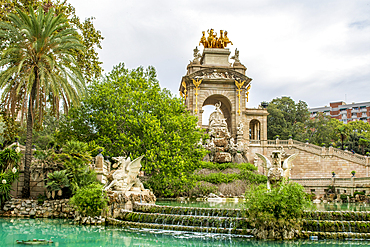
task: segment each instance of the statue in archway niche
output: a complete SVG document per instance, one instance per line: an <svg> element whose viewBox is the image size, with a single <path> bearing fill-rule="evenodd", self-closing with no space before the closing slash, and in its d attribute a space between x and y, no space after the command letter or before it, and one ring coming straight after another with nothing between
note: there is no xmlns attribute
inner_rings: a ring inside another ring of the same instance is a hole
<svg viewBox="0 0 370 247"><path fill-rule="evenodd" d="M279 181L283 179L288 180L290 176L290 170L292 169L293 163L292 165L293 160L297 157L298 154L294 154L287 157L282 164L282 158L283 150L274 150L276 151L272 151L271 159L272 157L272 163L270 162L268 158L261 154L257 153L256 154L262 161L262 166L267 174L268 181L267 182L267 189L271 190L271 185L272 185Z"/></svg>
<svg viewBox="0 0 370 247"><path fill-rule="evenodd" d="M228 130L228 126L225 118L221 110L221 101L215 104L216 110L212 112L209 118L209 127L208 132L210 136L210 140L205 148L209 150L210 154L206 156L205 160L208 160L212 162L221 163L231 162L242 163L247 162L246 156L246 149L244 145L241 141L236 143L235 138L231 136Z"/></svg>

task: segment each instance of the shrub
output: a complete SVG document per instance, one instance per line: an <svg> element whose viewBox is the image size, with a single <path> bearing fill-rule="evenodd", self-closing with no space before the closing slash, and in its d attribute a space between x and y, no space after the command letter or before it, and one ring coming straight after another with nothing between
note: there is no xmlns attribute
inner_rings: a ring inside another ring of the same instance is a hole
<svg viewBox="0 0 370 247"><path fill-rule="evenodd" d="M215 184L228 183L232 182L236 180L246 180L250 182L251 183L263 183L267 181L267 180L266 176L260 175L248 170L241 170L241 172L239 173L230 173L226 174L221 172L215 173L211 173L207 175L194 175L194 178L198 181L204 181Z"/></svg>
<svg viewBox="0 0 370 247"><path fill-rule="evenodd" d="M15 150L10 148L7 148L0 152L0 208L3 203L11 198L10 191L12 190L11 187L13 182L19 177L18 166L21 156L21 154L16 152Z"/></svg>
<svg viewBox="0 0 370 247"><path fill-rule="evenodd" d="M46 181L46 185L45 187L50 191L57 191L62 189L65 187L69 187L69 182L68 175L66 170L61 170L63 171L55 171L52 173L48 173Z"/></svg>
<svg viewBox="0 0 370 247"><path fill-rule="evenodd" d="M20 160L21 156L21 153L17 153L14 149L10 148L7 148L0 152L0 172L5 172L5 170L10 169L11 169L14 167L18 168L18 164Z"/></svg>
<svg viewBox="0 0 370 247"><path fill-rule="evenodd" d="M93 183L85 187L78 189L75 194L70 200L70 204L75 205L79 213L84 216L97 216L101 215L102 211L107 207L107 202L108 202L107 198L106 193L103 189L103 186L97 183Z"/></svg>
<svg viewBox="0 0 370 247"><path fill-rule="evenodd" d="M239 164L235 163L220 163L206 162L202 161L200 167L200 169L204 169L217 170L221 171L230 168L237 168L243 170L248 170L253 171L257 170L257 166L256 168L253 164L247 163L243 163Z"/></svg>
<svg viewBox="0 0 370 247"><path fill-rule="evenodd" d="M216 193L218 189L219 188L215 185L211 184L210 183L201 181L202 182L198 182L194 188L190 191L191 196L205 196L210 194L211 193Z"/></svg>
<svg viewBox="0 0 370 247"><path fill-rule="evenodd" d="M19 173L15 167L11 170L8 170L4 172L0 172L0 206L6 201L8 201L11 197L10 193L12 184L19 176Z"/></svg>
<svg viewBox="0 0 370 247"><path fill-rule="evenodd" d="M246 193L246 206L249 216L248 216L252 226L258 228L258 232L263 234L256 237L262 237L264 232L271 230L275 232L274 238L282 238L282 232L285 228L289 230L294 229L299 230L301 227L300 220L302 217L305 208L309 207L311 203L308 199L303 187L297 183L289 182L288 183L282 182L279 183L269 191L264 183L259 186L251 189L250 191Z"/></svg>

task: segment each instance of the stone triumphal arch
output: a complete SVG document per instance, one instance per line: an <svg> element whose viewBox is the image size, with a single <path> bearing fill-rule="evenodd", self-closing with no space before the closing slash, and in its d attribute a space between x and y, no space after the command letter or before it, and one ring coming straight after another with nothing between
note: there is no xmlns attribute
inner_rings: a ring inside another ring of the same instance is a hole
<svg viewBox="0 0 370 247"><path fill-rule="evenodd" d="M194 59L188 64L186 75L182 77L180 88L180 93L183 98L188 110L194 115L198 117L198 125L207 129L209 126L202 126L202 107L208 105L214 105L219 102L221 103L220 109L225 117L228 128L232 138L247 145L252 144L257 144L267 140L267 110L263 108L247 108L248 97L252 79L246 75L247 68L239 61L239 52L236 48L234 55L230 58L235 61L231 64L229 60L231 52L225 45L214 45L217 47L212 47L203 44L205 48L200 55L198 48L194 48ZM238 131L243 134L238 136Z"/></svg>
<svg viewBox="0 0 370 247"><path fill-rule="evenodd" d="M328 185L319 179L323 178L327 179L332 177L331 171L335 171L336 176L348 179L348 185L341 184L339 190L352 191L356 188L353 177L349 179L350 173L347 171L356 170L356 176L363 177L369 177L370 157L355 154L331 147L320 147L307 143L303 143L292 139L286 140L267 140L267 111L264 107L248 108L248 97L252 79L246 75L247 68L239 61L239 52L236 48L234 55L230 57L230 51L226 46L233 43L220 31L220 37L217 37L211 28L207 38L204 31L200 43L204 48L201 54L197 47L194 50L194 58L187 66L186 75L182 77L179 90L187 109L194 115L198 117L198 126L207 129L210 138L201 144L210 151L208 159L215 162L249 162L255 164L261 172L265 172L256 153L269 157L277 150L286 158L293 154L298 154L297 159L295 159L290 178L304 185L309 192L322 193ZM216 109L210 116L208 126L202 126L202 106L214 105ZM333 176L330 183L334 187ZM233 64L228 60L233 59Z"/></svg>

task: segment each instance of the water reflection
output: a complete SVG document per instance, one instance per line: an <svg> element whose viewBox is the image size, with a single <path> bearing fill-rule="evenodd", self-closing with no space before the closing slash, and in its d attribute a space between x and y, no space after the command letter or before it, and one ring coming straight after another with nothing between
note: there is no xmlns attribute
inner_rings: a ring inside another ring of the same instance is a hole
<svg viewBox="0 0 370 247"><path fill-rule="evenodd" d="M320 204L316 204L316 206L317 210L322 211L370 211L370 205L367 203L318 203Z"/></svg>
<svg viewBox="0 0 370 247"><path fill-rule="evenodd" d="M370 242L366 241L323 241L315 242L307 240L303 241L288 241L284 242L256 241L250 238L242 237L236 237L231 235L188 232L171 231L144 229L129 229L99 226L78 226L72 225L70 221L66 220L52 219L20 219L0 218L0 246L22 246L16 243L16 240L24 240L38 238L53 239L54 243L50 245L60 247L67 246L71 247L76 246L82 247L87 246L123 246L127 247L136 246L169 246L173 247L180 246L197 246L201 247L212 246L262 246L260 247L274 246L279 247L284 246L288 247L293 246L354 246L367 246Z"/></svg>

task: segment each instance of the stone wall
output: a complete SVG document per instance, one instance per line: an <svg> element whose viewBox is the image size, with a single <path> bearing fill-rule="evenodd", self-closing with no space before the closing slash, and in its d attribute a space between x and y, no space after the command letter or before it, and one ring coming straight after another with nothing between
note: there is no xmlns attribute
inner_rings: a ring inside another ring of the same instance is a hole
<svg viewBox="0 0 370 247"><path fill-rule="evenodd" d="M32 178L32 175L30 178L30 197L32 198L36 198L40 195L44 195L46 191L44 180L43 176L38 177L36 180ZM19 173L19 177L18 181L15 181L12 186L13 191L11 191L11 195L14 197L21 197L24 180L24 172L22 169Z"/></svg>
<svg viewBox="0 0 370 247"><path fill-rule="evenodd" d="M74 207L68 204L69 200L68 199L56 200L48 200L44 201L40 206L37 200L27 199L18 199L12 198L11 200L6 202L2 210L0 210L0 216L21 217L26 217L49 218L51 217L56 218L74 218L75 212Z"/></svg>
<svg viewBox="0 0 370 247"><path fill-rule="evenodd" d="M296 179L292 179L292 181L296 182L302 185L308 193L314 193L317 195L321 195L326 194L327 190L328 190L329 186L334 186L336 194L347 194L354 195L354 192L357 191L362 192L363 190L366 194L370 194L370 177L365 177L359 178L355 177L347 178L341 178L333 177L331 178L310 178Z"/></svg>

